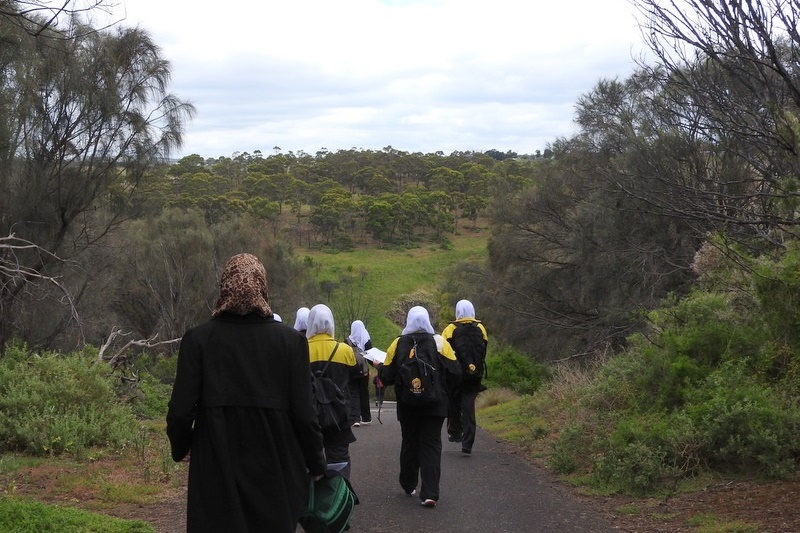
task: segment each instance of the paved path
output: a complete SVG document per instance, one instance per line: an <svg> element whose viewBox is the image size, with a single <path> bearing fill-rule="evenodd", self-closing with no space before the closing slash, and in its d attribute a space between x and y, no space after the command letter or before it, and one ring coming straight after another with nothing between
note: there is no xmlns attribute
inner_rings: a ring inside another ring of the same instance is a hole
<svg viewBox="0 0 800 533"><path fill-rule="evenodd" d="M551 477L516 455L512 449L496 441L487 433L479 429L472 455L461 454L459 443L449 443L443 430L442 474L439 505L435 508L423 508L416 497L405 496L398 483L400 438L400 429L393 404L386 402L380 414L384 424L379 424L374 413L372 425L353 428L358 441L351 445L352 468L351 479L360 499L351 523L351 533L609 533L616 531L602 516L553 482Z"/></svg>

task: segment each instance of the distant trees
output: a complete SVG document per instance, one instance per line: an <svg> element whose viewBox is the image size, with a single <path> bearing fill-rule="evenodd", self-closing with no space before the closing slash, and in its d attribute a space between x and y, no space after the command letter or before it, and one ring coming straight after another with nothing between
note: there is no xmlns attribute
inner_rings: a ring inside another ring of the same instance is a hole
<svg viewBox="0 0 800 533"><path fill-rule="evenodd" d="M196 155L187 156L170 167L165 205L199 208L205 210L209 221L219 220L217 213L248 213L262 219L275 220L287 204L299 223L283 229L297 236L313 236L315 244L336 248L348 248L357 240L364 243L368 237L380 245L412 245L422 240L440 240L456 229L458 218L471 221L473 227L487 209L490 184L501 175L511 175L512 179L529 180L536 163L507 157L501 162L479 153L466 152L450 155L410 154L389 148L378 152L367 150L319 151L314 157L307 154L279 153L266 157L240 154L232 158L204 159ZM298 241L311 246L311 239Z"/></svg>

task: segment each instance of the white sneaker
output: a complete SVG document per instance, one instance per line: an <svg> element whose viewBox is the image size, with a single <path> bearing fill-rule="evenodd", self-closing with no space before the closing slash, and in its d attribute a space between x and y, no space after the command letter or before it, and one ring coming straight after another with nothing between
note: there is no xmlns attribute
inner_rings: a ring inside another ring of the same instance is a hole
<svg viewBox="0 0 800 533"><path fill-rule="evenodd" d="M356 423L352 424L352 427L360 427L361 423L359 422L354 422Z"/></svg>

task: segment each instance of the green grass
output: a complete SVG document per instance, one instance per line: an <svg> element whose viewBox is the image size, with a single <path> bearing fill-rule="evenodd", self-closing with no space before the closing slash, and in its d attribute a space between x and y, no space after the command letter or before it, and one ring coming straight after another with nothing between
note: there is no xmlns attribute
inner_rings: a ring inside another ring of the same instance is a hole
<svg viewBox="0 0 800 533"><path fill-rule="evenodd" d="M400 296L420 292L435 293L440 286L449 268L462 261L481 261L486 258L488 233L483 231L462 230L460 235L451 236L452 248L447 250L435 244L425 243L418 248L405 250L370 249L358 249L348 252L328 253L311 250L298 251L297 256L309 256L317 266L316 276L319 281L337 281L341 273L351 271L355 273L365 272L366 276L358 282L364 295L369 295L368 316L363 318L376 346L385 349L394 337L399 334L401 328L385 316ZM342 337L347 333L346 326L337 325L337 336Z"/></svg>
<svg viewBox="0 0 800 533"><path fill-rule="evenodd" d="M696 533L758 533L761 531L758 525L738 520L728 522L712 514L700 514L689 520L689 525L693 527Z"/></svg>
<svg viewBox="0 0 800 533"><path fill-rule="evenodd" d="M124 520L96 514L72 508L50 505L8 497L0 497L0 532L9 533L155 533L155 529L149 524L143 521Z"/></svg>

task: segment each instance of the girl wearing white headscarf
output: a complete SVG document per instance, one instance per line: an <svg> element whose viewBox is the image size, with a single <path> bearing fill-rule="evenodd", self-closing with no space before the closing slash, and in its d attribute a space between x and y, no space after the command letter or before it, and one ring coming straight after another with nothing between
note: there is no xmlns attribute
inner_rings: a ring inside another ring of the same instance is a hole
<svg viewBox="0 0 800 533"><path fill-rule="evenodd" d="M337 342L334 337L335 333L334 317L330 308L323 304L317 304L311 308L308 317L308 328L305 335L308 339L310 367L312 372L325 370L325 376L331 378L345 394L349 402L349 384L351 380L357 377L359 373L353 349L348 344ZM342 474L349 478L351 467L349 452L349 444L356 440L349 423L342 428L323 432L323 439L326 457L328 465L337 465ZM326 363L330 357L330 364Z"/></svg>
<svg viewBox="0 0 800 533"><path fill-rule="evenodd" d="M401 427L402 441L401 446L399 484L407 495L415 495L417 483L421 479L419 495L423 507L435 507L439 499L439 484L441 472L441 431L447 412L447 398L443 391L437 402L420 406L409 405L402 402L397 379L399 367L409 356L412 345L419 350L427 349L430 353L434 348L439 355L438 360L432 361L440 380L439 385L444 392L447 383L460 379L461 371L451 347L440 335L435 335L427 310L419 305L408 310L406 324L401 335L389 346L384 364L379 367L379 377L387 385L395 384L396 395L398 399L397 414Z"/></svg>
<svg viewBox="0 0 800 533"><path fill-rule="evenodd" d="M300 307L296 313L296 317L294 325L294 329L304 334L305 336L308 326L308 317L310 310L306 307Z"/></svg>
<svg viewBox="0 0 800 533"><path fill-rule="evenodd" d="M449 400L449 410L447 424L448 439L452 442L460 442L462 453L470 454L474 443L476 431L475 403L478 393L487 388L480 383L482 376L478 375L477 380L464 380L448 390ZM465 351L470 354L482 353L485 362L485 355L488 342L488 336L484 325L475 318L475 310L473 305L470 301L463 299L458 301L455 307L456 320L448 325L442 332L442 336L455 347L459 347L460 352L455 353L461 363L463 372L470 358L463 355ZM469 331L475 335L464 335L462 327L473 324L478 328ZM457 341L452 341L455 335L459 336Z"/></svg>
<svg viewBox="0 0 800 533"><path fill-rule="evenodd" d="M353 347L360 372L360 376L351 382L351 414L353 421L352 425L356 427L371 424L372 419L369 402L369 366L365 358L366 351L372 348L370 336L362 320L356 320L351 325L348 343Z"/></svg>

